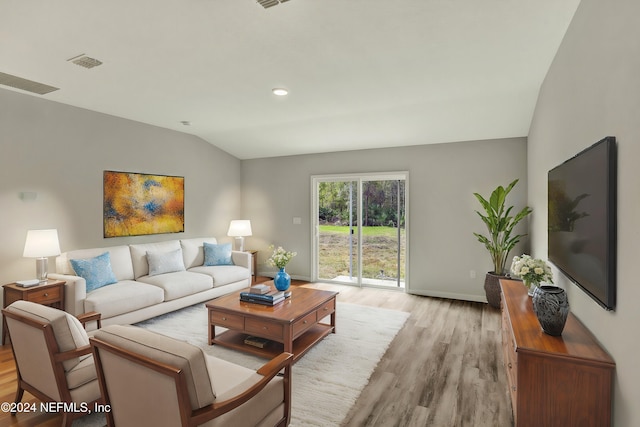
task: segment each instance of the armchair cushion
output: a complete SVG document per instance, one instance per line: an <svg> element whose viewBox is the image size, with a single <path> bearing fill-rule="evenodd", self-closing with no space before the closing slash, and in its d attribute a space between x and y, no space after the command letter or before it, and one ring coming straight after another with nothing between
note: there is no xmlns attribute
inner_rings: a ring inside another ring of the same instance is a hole
<svg viewBox="0 0 640 427"><path fill-rule="evenodd" d="M103 328L94 335L98 339L158 361L181 369L186 373L187 384L192 410L201 408L214 402L216 397L207 369L206 356L200 348L184 342L134 326L113 325Z"/></svg>
<svg viewBox="0 0 640 427"><path fill-rule="evenodd" d="M256 396L237 408L205 424L206 427L221 426L242 426L275 425L275 421L270 422L271 418L278 420L284 416L284 389L282 377L274 377ZM207 362L211 380L217 392L217 401L222 401L239 395L261 380L262 376L255 371L215 357L208 357Z"/></svg>
<svg viewBox="0 0 640 427"><path fill-rule="evenodd" d="M89 355L72 369L66 372L66 378L68 387L72 390L97 379L97 375L93 357L93 355Z"/></svg>
<svg viewBox="0 0 640 427"><path fill-rule="evenodd" d="M40 321L44 323L50 323L60 352L70 351L82 347L89 345L89 339L82 325L78 319L71 315L61 310L31 302L19 300L14 302L6 308L8 310L20 314L26 317ZM91 357L90 355L86 355L79 357L66 360L62 363L66 372L70 371L85 359Z"/></svg>

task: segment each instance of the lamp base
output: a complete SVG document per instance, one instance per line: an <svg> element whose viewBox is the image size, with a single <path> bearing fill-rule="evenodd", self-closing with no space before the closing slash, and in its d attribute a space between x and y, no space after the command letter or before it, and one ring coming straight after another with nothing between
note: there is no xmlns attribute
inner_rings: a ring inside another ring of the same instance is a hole
<svg viewBox="0 0 640 427"><path fill-rule="evenodd" d="M41 258L36 258L36 271L37 277L40 282L44 282L47 281L48 269L48 258L44 257L39 257Z"/></svg>
<svg viewBox="0 0 640 427"><path fill-rule="evenodd" d="M244 237L235 237L235 250L243 252L244 250Z"/></svg>

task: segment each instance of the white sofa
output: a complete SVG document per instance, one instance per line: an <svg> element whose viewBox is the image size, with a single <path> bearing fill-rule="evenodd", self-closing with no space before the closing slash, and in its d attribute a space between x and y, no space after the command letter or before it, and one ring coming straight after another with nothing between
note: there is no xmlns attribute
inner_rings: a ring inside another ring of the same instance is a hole
<svg viewBox="0 0 640 427"><path fill-rule="evenodd" d="M101 313L103 326L114 324L131 324L223 295L248 287L251 279L251 255L246 252L231 251L233 265L204 266L204 242L216 244L216 238L191 238L193 239L172 240L155 243L123 245L119 246L76 250L63 253L56 260L56 273L50 273L48 278L65 280L65 310L74 315L95 311ZM95 257L109 251L111 267L117 282L88 292L85 279L76 275L69 260L86 259ZM180 249L185 270L150 275L147 253L168 253Z"/></svg>

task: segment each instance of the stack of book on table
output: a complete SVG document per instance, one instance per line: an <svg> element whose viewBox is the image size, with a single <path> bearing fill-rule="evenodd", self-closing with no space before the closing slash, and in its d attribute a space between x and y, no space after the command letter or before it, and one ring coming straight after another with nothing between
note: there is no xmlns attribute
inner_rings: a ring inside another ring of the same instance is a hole
<svg viewBox="0 0 640 427"><path fill-rule="evenodd" d="M272 290L269 286L263 285L255 285L250 288L249 291L240 293L240 300L242 301L272 306L281 302L285 299L285 295L283 291Z"/></svg>

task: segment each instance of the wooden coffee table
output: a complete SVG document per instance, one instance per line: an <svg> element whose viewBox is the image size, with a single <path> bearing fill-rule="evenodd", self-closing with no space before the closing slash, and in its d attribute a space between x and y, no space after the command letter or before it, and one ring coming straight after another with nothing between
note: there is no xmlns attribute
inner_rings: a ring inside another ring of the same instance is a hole
<svg viewBox="0 0 640 427"><path fill-rule="evenodd" d="M336 331L336 292L297 287L291 287L292 295L283 302L273 306L268 306L240 301L239 292L215 299L207 303L209 328L209 344L216 344L267 358L271 358L284 351L294 354L294 362L304 355L310 348L329 334ZM261 349L243 342L248 335L265 338L270 341ZM216 325L229 329L218 335L214 332ZM330 315L330 323L320 322Z"/></svg>

